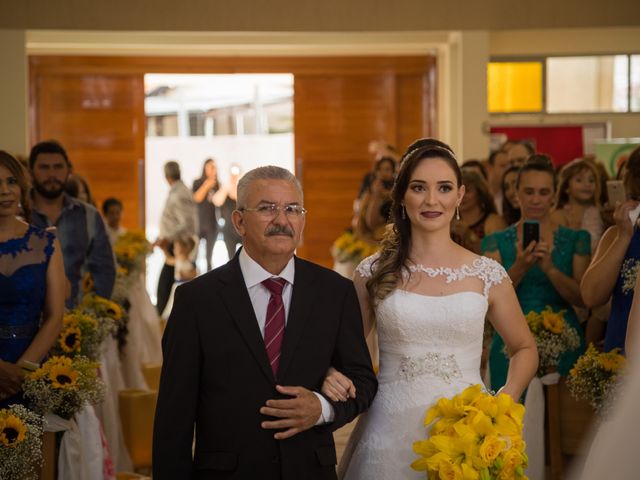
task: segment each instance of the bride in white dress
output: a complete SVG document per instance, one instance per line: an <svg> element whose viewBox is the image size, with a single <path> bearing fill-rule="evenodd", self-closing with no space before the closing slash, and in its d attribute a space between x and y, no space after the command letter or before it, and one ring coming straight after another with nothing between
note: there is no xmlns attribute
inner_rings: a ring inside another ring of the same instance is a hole
<svg viewBox="0 0 640 480"><path fill-rule="evenodd" d="M360 263L354 276L354 281L361 305L366 336L377 325L380 355L379 388L370 410L361 417L351 437L339 469L339 477L347 480L372 479L380 480L425 479L425 473L413 471L409 465L418 458L411 449L414 441L425 438L427 432L423 424L426 410L440 398L453 396L470 385L483 383L479 372L484 320L486 314L504 339L511 356L509 375L503 391L518 400L536 371L538 360L535 342L531 335L506 272L497 262L464 249L450 238L450 223L464 194L459 167L451 149L437 140L423 139L410 146L404 157L392 194L393 228L383 241L382 251ZM348 379L332 369L323 386L323 394L336 401L357 393Z"/></svg>

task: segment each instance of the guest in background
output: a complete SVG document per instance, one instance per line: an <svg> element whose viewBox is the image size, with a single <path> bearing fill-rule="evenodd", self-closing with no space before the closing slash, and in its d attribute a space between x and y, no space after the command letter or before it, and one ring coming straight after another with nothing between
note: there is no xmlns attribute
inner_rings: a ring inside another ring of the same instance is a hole
<svg viewBox="0 0 640 480"><path fill-rule="evenodd" d="M162 213L160 224L160 234L154 245L159 247L173 255L173 242L180 236L196 235L197 222L196 209L191 192L181 180L180 165L174 161L168 161L164 167L165 179L171 187ZM174 267L165 262L159 277L156 310L161 314L164 310L168 301L174 279Z"/></svg>
<svg viewBox="0 0 640 480"><path fill-rule="evenodd" d="M193 201L197 204L198 220L199 238L205 242L205 251L207 271L212 269L212 255L214 247L218 234L218 224L214 199L217 196L221 196L219 183L217 173L217 166L213 158L209 158L204 161L201 177L194 181L192 189L193 193Z"/></svg>
<svg viewBox="0 0 640 480"><path fill-rule="evenodd" d="M558 368L560 375L566 376L584 348L584 334L571 305L583 306L579 285L581 278L589 263L590 255L590 241L588 232L573 230L557 224L550 217L555 194L555 172L548 156L542 155L531 156L520 170L516 184L522 215L520 221L504 230L483 238L482 249L485 255L500 262L507 270L515 288L522 309L525 314L531 311L540 312L549 306L555 311L566 310L565 321L581 335L581 345L576 349L561 354ZM504 350L504 343L500 335L494 334L489 360L491 388L497 390L505 384L508 364L508 358ZM525 220L538 221L541 241L523 246L523 224Z"/></svg>
<svg viewBox="0 0 640 480"><path fill-rule="evenodd" d="M229 182L226 188L223 189L226 194L223 202L220 206L220 216L224 223L222 227L222 232L229 259L233 258L238 247L242 243L242 239L233 226L232 217L233 210L236 210L237 196L237 187L241 172L240 167L233 164L230 168Z"/></svg>
<svg viewBox="0 0 640 480"><path fill-rule="evenodd" d="M590 307L602 305L612 298L611 311L606 330L604 348L606 352L618 347L624 350L628 316L633 301L635 280L640 270L640 229L637 221L633 223L629 213L640 205L640 146L631 153L627 163L627 172L625 176L624 185L628 200L615 206L614 215L615 224L604 233L595 253L593 260L582 279L581 290L585 304Z"/></svg>
<svg viewBox="0 0 640 480"><path fill-rule="evenodd" d="M96 207L96 204L91 193L88 182L84 178L77 174L71 173L65 185L65 192L72 197Z"/></svg>
<svg viewBox="0 0 640 480"><path fill-rule="evenodd" d="M452 231L460 239L462 246L476 253L480 253L480 243L485 236L504 229L507 225L502 217L495 213L494 200L489 191L486 181L475 171L462 168L462 181L465 188L465 194L459 206L459 220L455 216L452 225Z"/></svg>
<svg viewBox="0 0 640 480"><path fill-rule="evenodd" d="M552 220L561 225L577 230L581 229L589 232L591 237L591 248L594 252L604 230L604 225L600 213L600 184L597 170L593 162L583 159L577 159L563 166L559 175L560 179L556 199L555 208L552 214Z"/></svg>
<svg viewBox="0 0 640 480"><path fill-rule="evenodd" d="M127 231L120 225L122 216L123 206L122 202L116 198L110 197L103 202L102 209L102 213L105 220L105 226L112 247L114 246L118 237Z"/></svg>
<svg viewBox="0 0 640 480"><path fill-rule="evenodd" d="M508 154L510 164L515 165L521 165L525 163L528 158L536 153L534 148L532 144L525 140L519 140L513 144L513 146L509 149Z"/></svg>
<svg viewBox="0 0 640 480"><path fill-rule="evenodd" d="M16 159L6 152L0 150L0 408L23 401L20 394L25 371L35 369L55 342L62 327L65 293L65 280L61 248L54 234L29 224L30 211L28 194L29 186L25 170ZM27 221L17 218L16 213L21 207Z"/></svg>
<svg viewBox="0 0 640 480"><path fill-rule="evenodd" d="M489 177L485 163L479 160L475 159L469 159L464 161L461 167L462 171L468 170L475 172L481 176L485 182L489 182Z"/></svg>
<svg viewBox="0 0 640 480"><path fill-rule="evenodd" d="M368 151L376 164L377 162L384 157L392 158L397 165L399 159L399 155L397 149L392 145L386 142L378 140L372 140L368 146ZM361 199L368 190L369 192L374 176L373 171L369 171L363 178L358 195L358 199ZM374 167L375 170L375 163Z"/></svg>
<svg viewBox="0 0 640 480"><path fill-rule="evenodd" d="M502 182L505 172L511 165L507 152L499 150L492 153L489 157L488 162L490 169L489 184L489 188L494 198L494 204L499 215L503 215L503 199Z"/></svg>
<svg viewBox="0 0 640 480"><path fill-rule="evenodd" d="M502 215L507 225L511 225L520 220L521 214L519 201L516 187L520 166L510 166L505 172L503 176L501 185L502 195Z"/></svg>
<svg viewBox="0 0 640 480"><path fill-rule="evenodd" d="M115 262L111 246L102 218L96 209L89 204L72 198L63 191L70 173L71 164L64 148L56 140L37 143L32 149L29 158L29 166L33 184L32 197L33 203L32 224L44 230L55 225L58 239L61 245L66 276L71 284L71 293L67 301L67 307L72 308L82 296L81 281L85 272L89 272L93 280L96 294L106 298L110 298L115 280Z"/></svg>
<svg viewBox="0 0 640 480"><path fill-rule="evenodd" d="M174 267L174 281L168 302L161 316L164 319L168 319L172 309L175 290L178 286L187 281L191 280L197 276L197 271L192 259L196 244L194 238L190 236L181 236L174 241L174 255L169 254L169 252L165 252L166 263Z"/></svg>
<svg viewBox="0 0 640 480"><path fill-rule="evenodd" d="M394 159L390 157L384 157L377 161L373 171L373 179L368 191L363 195L360 205L359 218L356 233L360 238L371 241L377 241L381 239L388 221L391 205L391 191L394 182L396 167L396 163Z"/></svg>

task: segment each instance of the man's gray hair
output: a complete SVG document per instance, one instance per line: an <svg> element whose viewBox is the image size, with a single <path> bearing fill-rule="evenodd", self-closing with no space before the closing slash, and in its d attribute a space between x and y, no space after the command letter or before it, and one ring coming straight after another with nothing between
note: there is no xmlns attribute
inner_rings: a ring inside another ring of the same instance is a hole
<svg viewBox="0 0 640 480"><path fill-rule="evenodd" d="M258 180L283 180L291 183L299 190L302 199L303 195L302 188L297 178L288 170L277 166L270 165L256 168L249 171L239 179L237 190L237 209L247 208L247 199L250 189L251 183Z"/></svg>
<svg viewBox="0 0 640 480"><path fill-rule="evenodd" d="M175 161L172 160L165 163L164 168L164 173L166 177L172 180L180 180L181 176L179 164Z"/></svg>

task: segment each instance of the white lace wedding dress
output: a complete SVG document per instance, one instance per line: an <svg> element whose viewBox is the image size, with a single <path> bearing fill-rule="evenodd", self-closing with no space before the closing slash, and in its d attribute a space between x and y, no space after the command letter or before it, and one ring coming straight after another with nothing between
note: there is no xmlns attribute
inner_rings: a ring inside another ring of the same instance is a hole
<svg viewBox="0 0 640 480"><path fill-rule="evenodd" d="M433 278L443 276L443 284L455 283L461 290L441 296L429 296L396 289L377 306L376 315L380 354L379 388L370 410L359 419L339 467L339 477L348 480L386 480L425 479L425 473L412 470L410 464L418 458L411 448L415 441L426 437L427 431L423 423L426 410L440 398L453 396L470 385L482 384L479 370L481 357L484 321L488 306L487 296L491 287L508 277L503 267L493 260L481 256L471 265L456 269L445 268L433 269L416 266L411 268L413 275L426 275ZM356 270L361 276L370 277L374 256L365 259Z"/></svg>

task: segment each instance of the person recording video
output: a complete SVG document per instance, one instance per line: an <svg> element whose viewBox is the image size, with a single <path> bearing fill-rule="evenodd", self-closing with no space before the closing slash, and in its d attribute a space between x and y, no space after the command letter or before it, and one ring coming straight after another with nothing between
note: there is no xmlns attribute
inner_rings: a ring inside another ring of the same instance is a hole
<svg viewBox="0 0 640 480"><path fill-rule="evenodd" d="M357 230L360 238L376 241L381 239L386 225L389 219L391 204L391 192L394 182L396 170L396 163L394 159L390 157L383 157L376 162L373 170L371 184L368 189L364 194L361 202Z"/></svg>

